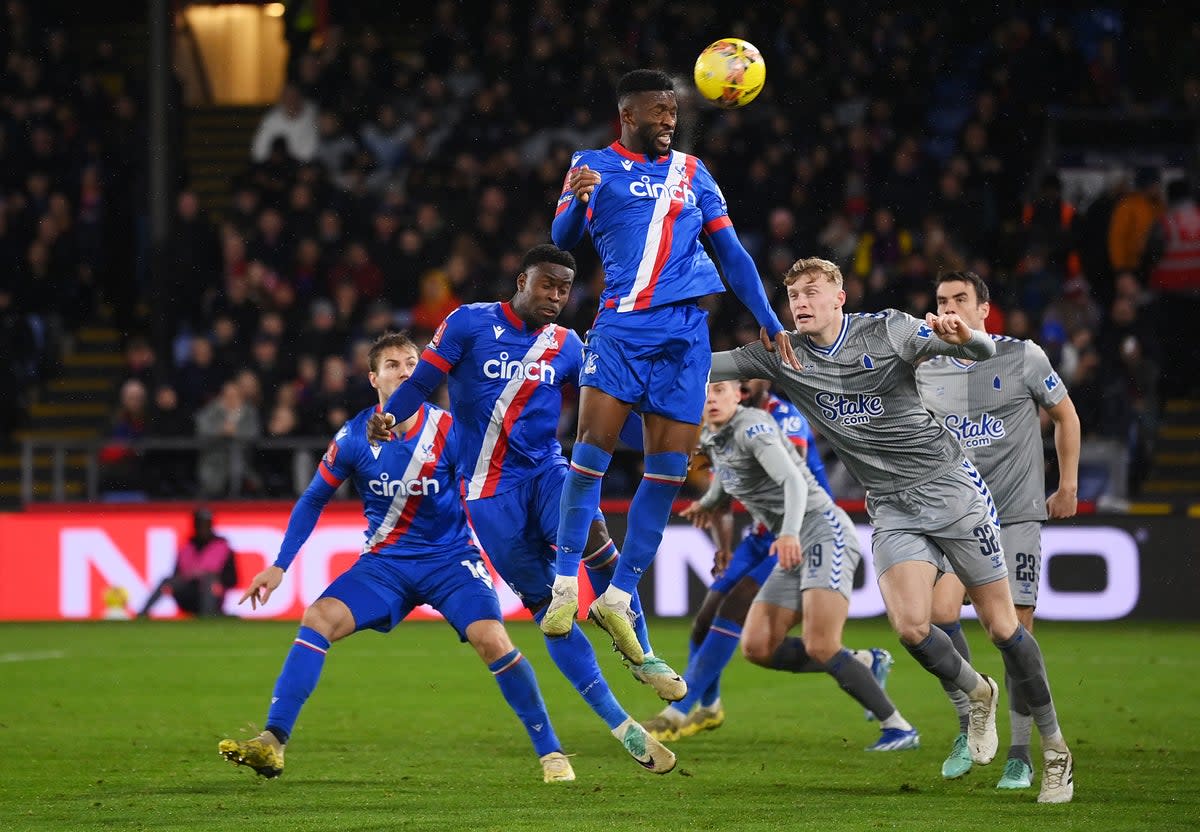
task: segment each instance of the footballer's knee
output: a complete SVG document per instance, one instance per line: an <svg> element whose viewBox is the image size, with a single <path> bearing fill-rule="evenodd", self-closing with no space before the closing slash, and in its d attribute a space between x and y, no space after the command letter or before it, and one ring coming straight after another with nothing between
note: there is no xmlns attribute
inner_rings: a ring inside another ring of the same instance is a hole
<svg viewBox="0 0 1200 832"><path fill-rule="evenodd" d="M741 642L741 650L744 657L752 663L764 667L770 667L772 657L778 644L769 631L749 630L743 630Z"/></svg>
<svg viewBox="0 0 1200 832"><path fill-rule="evenodd" d="M485 663L492 663L513 651L514 647L509 635L500 621L486 619L473 622L467 627L466 634L468 640Z"/></svg>
<svg viewBox="0 0 1200 832"><path fill-rule="evenodd" d="M900 641L909 646L915 646L920 644L929 636L931 625L927 622L920 622L913 620L893 621L893 628L899 637Z"/></svg>
<svg viewBox="0 0 1200 832"><path fill-rule="evenodd" d="M805 649L809 656L823 664L828 663L842 648L840 641L829 634L817 633L805 633L804 638Z"/></svg>
<svg viewBox="0 0 1200 832"><path fill-rule="evenodd" d="M354 632L355 626L353 615L345 603L338 599L326 596L318 599L306 609L301 621L301 625L319 633L331 642L339 640Z"/></svg>

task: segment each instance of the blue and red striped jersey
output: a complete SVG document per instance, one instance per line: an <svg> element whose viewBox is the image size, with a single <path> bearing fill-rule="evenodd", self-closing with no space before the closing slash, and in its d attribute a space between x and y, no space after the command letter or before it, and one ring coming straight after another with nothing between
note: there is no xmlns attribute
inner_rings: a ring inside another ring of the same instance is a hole
<svg viewBox="0 0 1200 832"><path fill-rule="evenodd" d="M724 197L712 175L698 158L675 150L653 161L615 142L604 149L576 151L572 159L572 170L585 164L602 177L589 199L586 225L603 265L606 280L600 306L622 312L651 308L725 291L721 278L699 239L701 232L711 233L731 225ZM557 205L556 216L568 209L575 195L565 185Z"/></svg>
<svg viewBox="0 0 1200 832"><path fill-rule="evenodd" d="M508 490L563 454L557 436L564 384L577 384L581 368L583 343L573 330L553 323L530 331L507 302L465 304L446 317L421 358L448 373L448 386L458 440L458 463L464 498L471 500L492 496Z"/></svg>
<svg viewBox="0 0 1200 832"><path fill-rule="evenodd" d="M381 409L380 404L361 411L338 431L317 468L321 477L334 488L350 477L361 497L367 522L363 552L398 558L428 557L431 553L472 545L456 484L457 436L451 414L427 404L422 405L413 428L389 442L372 445L367 441L366 422L371 414Z"/></svg>

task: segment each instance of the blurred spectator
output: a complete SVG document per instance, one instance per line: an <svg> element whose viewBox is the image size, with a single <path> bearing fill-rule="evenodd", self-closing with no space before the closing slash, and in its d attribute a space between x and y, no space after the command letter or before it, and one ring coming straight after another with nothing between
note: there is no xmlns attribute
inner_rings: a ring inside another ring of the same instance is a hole
<svg viewBox="0 0 1200 832"><path fill-rule="evenodd" d="M147 490L156 497L188 497L194 494L196 453L187 449L149 449L145 454L147 478ZM194 421L191 413L183 411L176 390L167 383L156 388L154 395L154 405L150 415L146 433L148 439L186 439L194 435Z"/></svg>
<svg viewBox="0 0 1200 832"><path fill-rule="evenodd" d="M1154 226L1150 234L1148 260L1152 265L1148 285L1160 295L1158 318L1163 332L1174 333L1188 332L1200 317L1200 212L1189 184L1186 180L1171 181L1167 189L1168 208L1165 214ZM1200 365L1200 348L1195 337L1181 338L1181 345L1172 352L1172 360L1162 364L1164 393L1169 396L1200 393L1200 382L1197 378L1197 369ZM1139 339L1144 348L1147 341ZM1156 357L1149 351L1151 361Z"/></svg>
<svg viewBox="0 0 1200 832"><path fill-rule="evenodd" d="M216 363L213 344L207 337L195 337L190 340L190 354L176 375L176 388L184 407L194 411L215 396L230 373L228 366Z"/></svg>
<svg viewBox="0 0 1200 832"><path fill-rule="evenodd" d="M163 580L150 595L138 616L145 618L164 593L171 594L180 610L196 616L207 617L220 614L225 594L237 585L238 579L234 553L227 540L213 533L211 511L199 507L193 514L193 534L177 553L175 569L171 576Z"/></svg>
<svg viewBox="0 0 1200 832"><path fill-rule="evenodd" d="M1062 197L1062 181L1055 172L1043 177L1037 196L1034 200L1025 204L1022 213L1022 223L1028 235L1028 243L1046 249L1051 263L1061 270L1065 270L1072 241L1072 231L1076 208Z"/></svg>
<svg viewBox="0 0 1200 832"><path fill-rule="evenodd" d="M5 358L0 364L0 378L5 394L0 401L0 445L7 445L13 432L22 421L21 414L25 406L27 392L37 373L38 359L34 333L26 317L13 306L13 292L6 286L0 283L0 354Z"/></svg>
<svg viewBox="0 0 1200 832"><path fill-rule="evenodd" d="M268 160L273 142L280 137L284 140L288 155L292 158L304 162L311 160L316 155L318 140L316 107L303 97L298 86L289 82L283 88L279 102L265 113L256 131L251 148L251 159L260 163Z"/></svg>
<svg viewBox="0 0 1200 832"><path fill-rule="evenodd" d="M1161 179L1159 171L1153 168L1140 168L1136 174L1134 184L1135 190L1121 198L1114 209L1109 228L1108 246L1111 268L1115 271L1140 271L1150 231L1164 210L1161 192Z"/></svg>
<svg viewBox="0 0 1200 832"><path fill-rule="evenodd" d="M445 272L435 269L423 275L420 282L420 298L412 312L412 325L414 330L421 333L430 334L434 332L444 318L460 304L450 288L450 282Z"/></svg>
<svg viewBox="0 0 1200 832"><path fill-rule="evenodd" d="M142 455L129 444L142 438L146 434L148 414L147 389L141 381L131 378L124 382L119 393L119 403L108 433L108 442L99 452L98 459L101 465L100 488L105 491L140 491L144 488Z"/></svg>
<svg viewBox="0 0 1200 832"><path fill-rule="evenodd" d="M895 267L912 250L913 242L911 233L904 229L897 229L894 214L889 208L881 207L874 212L871 227L860 236L855 258L855 273L861 276L867 276L876 268L890 269Z"/></svg>
<svg viewBox="0 0 1200 832"><path fill-rule="evenodd" d="M255 468L260 473L264 495L272 497L292 497L297 491L294 476L296 451L289 449L259 449L255 457ZM270 411L265 435L266 439L286 439L298 436L299 419L294 408L286 404L278 404Z"/></svg>
<svg viewBox="0 0 1200 832"><path fill-rule="evenodd" d="M215 440L250 440L258 438L261 432L261 425L257 411L245 402L241 389L236 382L230 381L224 384L218 397L200 409L196 416L196 434L198 438L213 440L199 454L197 476L202 494L207 497L223 496L240 491L256 491L257 478L249 463L249 455L246 448L233 449L225 443ZM230 481L236 473L231 469L233 457L241 461L241 480L237 482Z"/></svg>
<svg viewBox="0 0 1200 832"><path fill-rule="evenodd" d="M341 263L333 268L330 274L330 287L336 289L339 284L350 283L362 298L372 300L381 297L384 290L384 276L380 267L371 261L366 245L360 242L352 242L348 247Z"/></svg>

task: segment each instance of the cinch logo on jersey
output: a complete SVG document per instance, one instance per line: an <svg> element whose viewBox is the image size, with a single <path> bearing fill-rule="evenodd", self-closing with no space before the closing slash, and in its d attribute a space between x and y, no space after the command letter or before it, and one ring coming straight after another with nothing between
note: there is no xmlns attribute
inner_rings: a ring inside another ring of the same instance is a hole
<svg viewBox="0 0 1200 832"><path fill-rule="evenodd" d="M882 397L861 394L850 396L828 392L819 392L816 397L816 402L826 420L832 422L840 422L845 425L853 425L870 423L872 417L884 415Z"/></svg>
<svg viewBox="0 0 1200 832"><path fill-rule="evenodd" d="M693 205L697 204L697 198L695 193L684 180L670 187L663 183L652 183L649 176L642 176L640 180L630 182L629 191L633 196L657 199L666 193L672 201L681 201L686 204Z"/></svg>
<svg viewBox="0 0 1200 832"><path fill-rule="evenodd" d="M967 416L962 416L955 414L948 414L944 420L944 425L958 440L963 448L974 448L992 445L993 441L1003 439L1006 435L1003 420L992 416L988 412L983 412L978 421L974 421Z"/></svg>
<svg viewBox="0 0 1200 832"><path fill-rule="evenodd" d="M519 360L509 360L509 353L501 352L498 359L491 359L485 362L482 367L483 373L488 379L525 380L542 381L553 384L555 380L555 371L550 362L544 361L533 361L524 363Z"/></svg>
<svg viewBox="0 0 1200 832"><path fill-rule="evenodd" d="M429 477L423 477L406 481L402 480L391 480L386 472L381 474L379 479L370 480L368 484L373 493L380 496L394 497L398 494L403 494L408 496L423 495L435 495L440 493L440 484L436 479Z"/></svg>

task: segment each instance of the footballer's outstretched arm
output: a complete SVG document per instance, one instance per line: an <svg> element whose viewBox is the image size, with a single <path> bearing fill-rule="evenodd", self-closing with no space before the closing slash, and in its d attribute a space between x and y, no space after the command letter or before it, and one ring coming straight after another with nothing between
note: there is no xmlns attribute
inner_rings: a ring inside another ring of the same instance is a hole
<svg viewBox="0 0 1200 832"><path fill-rule="evenodd" d="M301 547L311 534L324 508L342 482L325 465L323 460L309 485L297 501L291 513L279 553L274 563L256 575L238 601L239 605L249 599L253 608L266 603L275 589L280 585L285 571L290 565Z"/></svg>
<svg viewBox="0 0 1200 832"><path fill-rule="evenodd" d="M384 412L394 417L397 422L403 422L415 414L421 405L428 400L443 382L448 371L437 365L435 359L431 360L428 351L419 361L411 376L402 383L391 395L383 408Z"/></svg>
<svg viewBox="0 0 1200 832"><path fill-rule="evenodd" d="M737 297L751 312L760 326L766 329L768 335L772 338L784 329L766 296L759 273L752 259L742 245L732 225L728 224L708 234L727 281Z"/></svg>

